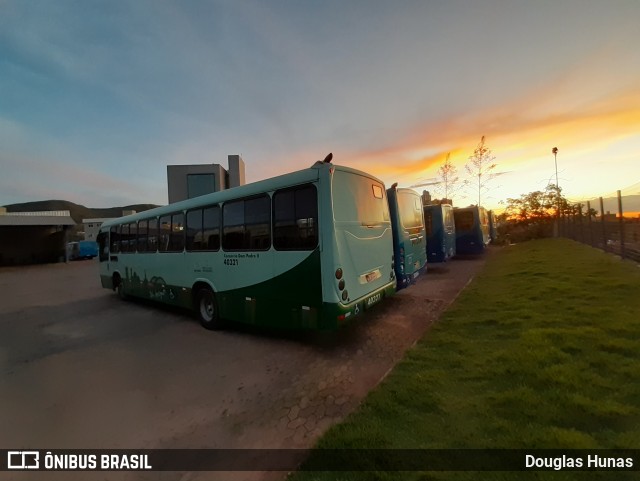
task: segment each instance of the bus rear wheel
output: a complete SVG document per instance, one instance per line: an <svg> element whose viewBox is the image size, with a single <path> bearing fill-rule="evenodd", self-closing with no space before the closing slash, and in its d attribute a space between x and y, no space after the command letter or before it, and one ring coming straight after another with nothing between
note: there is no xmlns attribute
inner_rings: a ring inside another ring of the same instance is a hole
<svg viewBox="0 0 640 481"><path fill-rule="evenodd" d="M219 316L218 308L215 295L211 289L207 288L200 288L197 292L195 298L195 304L196 312L202 326L207 329L214 330L221 329L223 324Z"/></svg>
<svg viewBox="0 0 640 481"><path fill-rule="evenodd" d="M121 300L126 300L127 296L124 291L124 285L123 281L120 276L116 274L113 279L114 290L116 290L117 294Z"/></svg>

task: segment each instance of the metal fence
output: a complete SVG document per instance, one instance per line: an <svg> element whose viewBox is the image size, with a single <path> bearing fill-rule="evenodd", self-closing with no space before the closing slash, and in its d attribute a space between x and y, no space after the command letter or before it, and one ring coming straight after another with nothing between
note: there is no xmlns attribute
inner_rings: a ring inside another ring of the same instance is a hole
<svg viewBox="0 0 640 481"><path fill-rule="evenodd" d="M628 209L625 216L624 203L625 197L621 196L621 191L617 191L617 208L612 212L611 210L605 211L603 197L599 198L595 205L590 201L574 204L572 212L561 216L558 225L558 232L560 236L566 237L618 255L622 257L640 262L640 213Z"/></svg>

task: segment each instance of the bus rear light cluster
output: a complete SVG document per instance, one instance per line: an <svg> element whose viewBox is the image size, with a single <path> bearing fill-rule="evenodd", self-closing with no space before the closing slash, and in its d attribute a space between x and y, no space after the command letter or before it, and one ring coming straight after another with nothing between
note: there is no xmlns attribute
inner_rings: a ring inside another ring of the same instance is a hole
<svg viewBox="0 0 640 481"><path fill-rule="evenodd" d="M339 291L342 291L341 297L343 301L347 301L348 299L348 291L345 290L346 284L344 279L343 278L343 272L342 268L337 268L335 272L335 276L338 281L338 287Z"/></svg>

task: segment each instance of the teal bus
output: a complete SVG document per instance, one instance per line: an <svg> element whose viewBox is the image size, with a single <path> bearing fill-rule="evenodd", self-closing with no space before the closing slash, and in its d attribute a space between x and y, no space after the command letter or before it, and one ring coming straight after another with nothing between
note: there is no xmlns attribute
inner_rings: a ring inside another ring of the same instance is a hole
<svg viewBox="0 0 640 481"><path fill-rule="evenodd" d="M482 254L490 240L489 225L488 215L486 209L480 206L471 206L464 208L454 208L454 216L456 235L456 255L473 255Z"/></svg>
<svg viewBox="0 0 640 481"><path fill-rule="evenodd" d="M256 325L287 328L335 329L395 292L392 231L384 183L378 179L358 170L332 164L331 155L309 168L261 181L197 197L103 223L98 237L101 286L118 291L118 295L144 298L193 309L206 329L218 329L228 320Z"/></svg>
<svg viewBox="0 0 640 481"><path fill-rule="evenodd" d="M398 291L413 283L426 268L427 257L426 252L426 238L421 196L411 189L403 188L397 188L397 184L393 184L387 192L393 235L394 251L394 267Z"/></svg>
<svg viewBox="0 0 640 481"><path fill-rule="evenodd" d="M445 262L455 256L456 252L456 234L453 211L453 207L449 204L432 204L424 206L424 210L425 224L427 236L427 258L429 263L438 263Z"/></svg>

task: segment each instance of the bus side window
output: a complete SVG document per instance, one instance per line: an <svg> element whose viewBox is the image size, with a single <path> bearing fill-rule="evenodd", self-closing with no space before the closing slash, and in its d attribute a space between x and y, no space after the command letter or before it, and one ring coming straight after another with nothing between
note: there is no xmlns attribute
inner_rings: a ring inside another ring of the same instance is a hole
<svg viewBox="0 0 640 481"><path fill-rule="evenodd" d="M186 244L185 246L187 251L202 250L202 221L203 209L195 209L187 212L186 219Z"/></svg>
<svg viewBox="0 0 640 481"><path fill-rule="evenodd" d="M313 250L318 244L318 232L317 193L315 186L311 184L291 189L285 189L275 192L273 199L274 231L274 248L278 250Z"/></svg>
<svg viewBox="0 0 640 481"><path fill-rule="evenodd" d="M124 253L129 252L129 226L128 224L124 224L120 226L120 252Z"/></svg>
<svg viewBox="0 0 640 481"><path fill-rule="evenodd" d="M234 201L226 202L223 207L223 234L222 245L224 250L241 250L244 246L244 201L240 200L241 201Z"/></svg>
<svg viewBox="0 0 640 481"><path fill-rule="evenodd" d="M269 250L271 243L271 198L267 195L262 195L255 197L241 200L226 202L223 207L223 249L228 250Z"/></svg>
<svg viewBox="0 0 640 481"><path fill-rule="evenodd" d="M250 250L268 250L271 245L271 199L267 194L259 197L245 200L245 235L244 248Z"/></svg>
<svg viewBox="0 0 640 481"><path fill-rule="evenodd" d="M208 250L220 250L220 227L221 229L220 220L220 206L213 206L204 209L203 216L203 226L202 241L203 249Z"/></svg>
<svg viewBox="0 0 640 481"><path fill-rule="evenodd" d="M120 252L120 239L119 226L113 226L115 227L111 227L110 233L111 247L110 249L111 253L116 254Z"/></svg>
<svg viewBox="0 0 640 481"><path fill-rule="evenodd" d="M136 223L133 223L129 224L129 251L132 252L136 252L137 248L137 225Z"/></svg>
<svg viewBox="0 0 640 481"><path fill-rule="evenodd" d="M158 223L157 219L153 218L148 221L148 227L147 248L147 252L156 252L158 248Z"/></svg>
<svg viewBox="0 0 640 481"><path fill-rule="evenodd" d="M179 252L183 251L185 246L184 227L184 213L176 213L171 216L172 220L171 229L170 233L169 250L173 252Z"/></svg>
<svg viewBox="0 0 640 481"><path fill-rule="evenodd" d="M102 262L109 260L109 232L103 231L98 234L97 239L99 250L99 261Z"/></svg>
<svg viewBox="0 0 640 481"><path fill-rule="evenodd" d="M161 252L167 252L169 249L169 245L171 229L171 215L167 215L159 218L159 223L158 228L159 232L158 239L158 250Z"/></svg>
<svg viewBox="0 0 640 481"><path fill-rule="evenodd" d="M147 252L147 244L148 220L142 220L138 222L138 231L137 244L137 248L139 252Z"/></svg>

